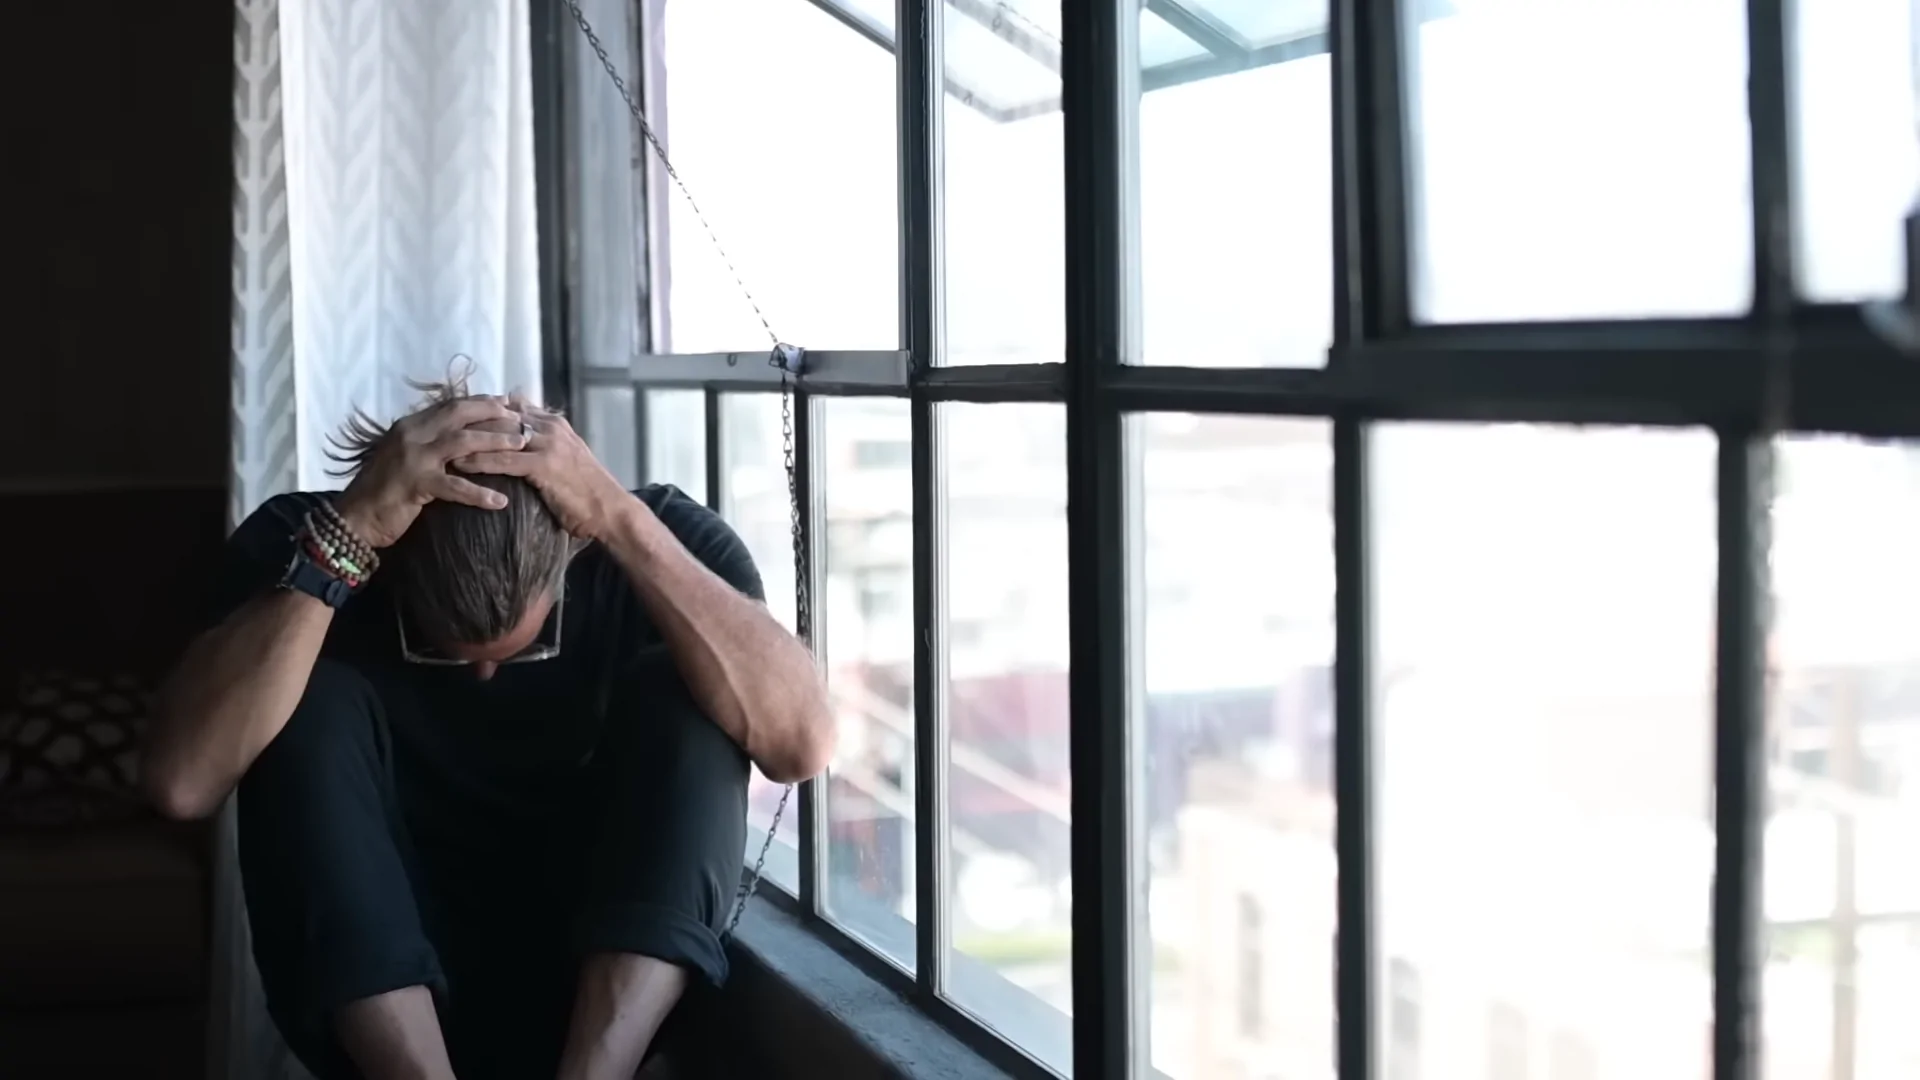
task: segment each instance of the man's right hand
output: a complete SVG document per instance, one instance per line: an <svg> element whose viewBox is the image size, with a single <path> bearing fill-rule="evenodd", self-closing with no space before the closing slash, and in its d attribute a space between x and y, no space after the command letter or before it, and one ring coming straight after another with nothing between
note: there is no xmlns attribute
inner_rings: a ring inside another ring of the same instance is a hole
<svg viewBox="0 0 1920 1080"><path fill-rule="evenodd" d="M357 536L375 548L391 547L411 525L426 504L437 499L485 509L499 509L506 505L505 495L447 471L448 462L473 453L522 449L526 439L517 432L478 430L474 426L508 421L517 429L519 418L503 397L477 396L445 402L398 420L366 460L340 498L336 508Z"/></svg>

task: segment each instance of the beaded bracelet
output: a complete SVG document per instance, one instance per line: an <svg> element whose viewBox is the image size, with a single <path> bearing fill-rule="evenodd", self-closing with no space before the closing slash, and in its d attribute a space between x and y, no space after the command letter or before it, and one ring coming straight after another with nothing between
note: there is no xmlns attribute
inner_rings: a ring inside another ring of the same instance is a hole
<svg viewBox="0 0 1920 1080"><path fill-rule="evenodd" d="M332 527L332 531L340 541L350 547L357 561L370 573L378 567L380 561L376 550L356 533L331 501L322 501L317 508Z"/></svg>
<svg viewBox="0 0 1920 1080"><path fill-rule="evenodd" d="M303 521L299 541L314 561L353 588L357 588L378 568L379 558L370 546L354 534L330 503L322 503L317 510L309 511Z"/></svg>

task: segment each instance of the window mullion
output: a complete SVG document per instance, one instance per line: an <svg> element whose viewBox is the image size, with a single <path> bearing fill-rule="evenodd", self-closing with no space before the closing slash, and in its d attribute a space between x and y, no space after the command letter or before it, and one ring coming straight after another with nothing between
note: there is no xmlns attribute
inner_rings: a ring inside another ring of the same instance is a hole
<svg viewBox="0 0 1920 1080"><path fill-rule="evenodd" d="M720 391L709 388L705 391L704 446L705 456L706 504L713 512L724 515L726 505L724 496L725 474L723 399Z"/></svg>
<svg viewBox="0 0 1920 1080"><path fill-rule="evenodd" d="M1335 574L1334 744L1335 838L1338 871L1335 970L1337 1076L1342 1080L1371 1080L1376 1074L1375 1006L1376 944L1373 824L1374 738L1372 732L1372 621L1368 439L1368 423L1350 414L1334 420L1333 498Z"/></svg>
<svg viewBox="0 0 1920 1080"><path fill-rule="evenodd" d="M1766 666L1764 658L1769 629L1769 543L1773 451L1770 439L1750 430L1721 431L1718 472L1718 571L1716 645L1714 814L1716 854L1713 896L1714 1080L1755 1080L1759 1075L1762 849L1767 780L1764 729Z"/></svg>
<svg viewBox="0 0 1920 1080"><path fill-rule="evenodd" d="M1333 74L1332 103L1335 150L1333 157L1335 342L1351 345L1398 335L1411 324L1408 209L1414 193L1409 183L1403 110L1403 58L1399 0L1331 0L1329 35Z"/></svg>
<svg viewBox="0 0 1920 1080"><path fill-rule="evenodd" d="M1762 319L1789 311L1795 304L1796 269L1791 187L1791 121L1789 115L1789 0L1747 0L1748 100L1753 223L1754 311Z"/></svg>
<svg viewBox="0 0 1920 1080"><path fill-rule="evenodd" d="M1137 932L1131 775L1140 765L1130 748L1140 726L1128 723L1127 554L1118 540L1126 534L1126 482L1122 414L1106 390L1133 347L1130 250L1135 240L1130 188L1136 167L1132 152L1130 47L1138 8L1134 0L1092 0L1063 6L1063 53L1066 347L1070 672L1071 863L1073 887L1073 1070L1079 1078L1129 1078L1146 1065L1145 1040L1138 1037L1136 999L1147 989L1133 940Z"/></svg>
<svg viewBox="0 0 1920 1080"><path fill-rule="evenodd" d="M922 394L910 402L912 511L914 736L915 974L920 989L931 998L943 992L948 930L947 719L943 453L937 404ZM944 290L942 284L943 14L940 0L897 0L896 69L900 259L900 328L911 374L933 370L944 347Z"/></svg>
<svg viewBox="0 0 1920 1080"><path fill-rule="evenodd" d="M823 533L825 488L814 453L819 404L811 394L795 390L792 397L794 493L798 509L796 527L796 628L824 675L825 660L824 545L818 542ZM803 911L813 916L822 913L823 894L820 886L826 857L824 788L828 780L823 776L803 782L798 791L798 897Z"/></svg>

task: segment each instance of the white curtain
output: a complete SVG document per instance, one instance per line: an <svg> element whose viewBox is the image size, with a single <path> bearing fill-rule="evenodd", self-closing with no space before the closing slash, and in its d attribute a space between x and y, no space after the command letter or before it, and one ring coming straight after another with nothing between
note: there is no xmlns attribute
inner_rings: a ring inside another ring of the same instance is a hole
<svg viewBox="0 0 1920 1080"><path fill-rule="evenodd" d="M527 0L281 0L281 46L290 228L295 392L300 430L299 483L305 488L329 486L323 439L357 404L381 419L404 410L415 396L401 376L439 377L457 353L478 364L480 390L538 392L540 369Z"/></svg>
<svg viewBox="0 0 1920 1080"><path fill-rule="evenodd" d="M404 378L440 378L457 355L473 362L475 391L540 393L540 364L528 0L236 0L231 519L236 523L273 493L333 486L325 440L355 405L384 420L404 411L415 399ZM297 1076L262 1011L248 949L229 824L224 829L215 884L212 1080Z"/></svg>

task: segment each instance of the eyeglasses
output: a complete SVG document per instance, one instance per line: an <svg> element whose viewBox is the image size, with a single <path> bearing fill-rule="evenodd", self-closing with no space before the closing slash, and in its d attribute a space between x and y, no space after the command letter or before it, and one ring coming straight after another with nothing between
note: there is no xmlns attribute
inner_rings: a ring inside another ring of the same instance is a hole
<svg viewBox="0 0 1920 1080"><path fill-rule="evenodd" d="M555 602L547 620L552 629L550 642L542 643L539 639L511 657L501 660L499 664L515 664L549 660L560 655L566 590L563 584L556 592ZM394 607L402 657L408 663L446 667L471 665L473 661L449 656L430 648L414 649L409 643L405 618L396 599Z"/></svg>

